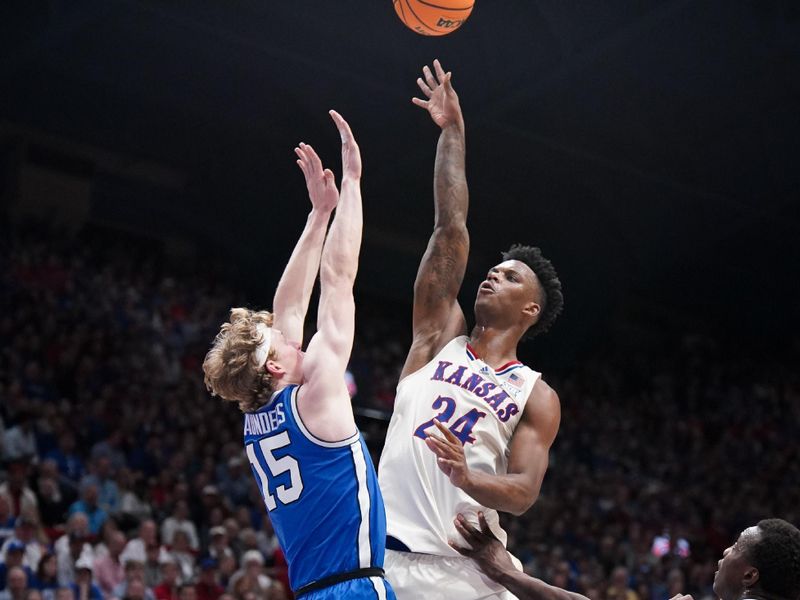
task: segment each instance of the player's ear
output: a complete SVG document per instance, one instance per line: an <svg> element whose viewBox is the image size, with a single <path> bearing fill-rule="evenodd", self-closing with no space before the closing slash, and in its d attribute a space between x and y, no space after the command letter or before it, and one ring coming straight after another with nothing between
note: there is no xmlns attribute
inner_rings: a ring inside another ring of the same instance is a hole
<svg viewBox="0 0 800 600"><path fill-rule="evenodd" d="M278 378L282 377L285 373L285 369L277 362L272 360L268 360L265 366L267 371L274 377Z"/></svg>
<svg viewBox="0 0 800 600"><path fill-rule="evenodd" d="M527 316L532 319L534 319L538 317L541 311L541 306L537 303L533 301L529 302L523 307L522 312Z"/></svg>
<svg viewBox="0 0 800 600"><path fill-rule="evenodd" d="M743 582L745 589L752 589L758 582L760 578L760 573L756 567L751 566L744 572Z"/></svg>

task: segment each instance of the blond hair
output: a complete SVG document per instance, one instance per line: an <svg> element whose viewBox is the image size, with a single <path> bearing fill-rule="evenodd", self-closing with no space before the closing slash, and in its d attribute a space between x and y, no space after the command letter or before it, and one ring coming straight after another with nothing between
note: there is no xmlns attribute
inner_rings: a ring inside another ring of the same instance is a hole
<svg viewBox="0 0 800 600"><path fill-rule="evenodd" d="M203 362L204 382L210 392L226 401L237 402L242 412L253 412L268 400L274 390L274 378L263 366L255 363L254 352L263 340L257 328L258 323L271 327L273 322L273 314L266 311L254 311L244 308L232 308L230 315L230 321L223 324ZM267 358L273 360L277 357L275 352L271 349Z"/></svg>

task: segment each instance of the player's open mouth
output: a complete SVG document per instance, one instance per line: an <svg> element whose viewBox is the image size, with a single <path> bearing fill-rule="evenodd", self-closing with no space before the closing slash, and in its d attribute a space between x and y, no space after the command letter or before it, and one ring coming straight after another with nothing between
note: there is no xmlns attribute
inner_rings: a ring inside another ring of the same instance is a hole
<svg viewBox="0 0 800 600"><path fill-rule="evenodd" d="M479 294L480 292L489 293L494 293L495 291L492 285L488 282L484 282L479 288Z"/></svg>

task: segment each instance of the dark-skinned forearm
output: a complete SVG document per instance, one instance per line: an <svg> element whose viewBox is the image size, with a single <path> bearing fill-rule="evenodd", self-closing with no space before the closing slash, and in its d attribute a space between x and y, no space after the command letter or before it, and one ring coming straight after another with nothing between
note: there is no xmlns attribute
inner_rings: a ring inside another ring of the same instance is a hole
<svg viewBox="0 0 800 600"><path fill-rule="evenodd" d="M437 145L434 173L435 217L435 227L465 226L468 208L468 193L465 169L465 136L463 118L456 123L450 124L442 129Z"/></svg>
<svg viewBox="0 0 800 600"><path fill-rule="evenodd" d="M502 585L521 600L587 600L585 597L547 584L542 581L529 576L519 571L514 570L505 572L495 579Z"/></svg>

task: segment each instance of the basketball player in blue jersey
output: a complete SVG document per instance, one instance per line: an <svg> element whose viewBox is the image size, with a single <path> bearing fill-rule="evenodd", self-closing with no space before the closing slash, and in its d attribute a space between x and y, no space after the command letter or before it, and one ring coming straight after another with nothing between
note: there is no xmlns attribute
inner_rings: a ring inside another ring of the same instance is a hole
<svg viewBox="0 0 800 600"><path fill-rule="evenodd" d="M362 230L362 213L360 187L361 161L359 149L347 123L335 111L330 111L342 139L342 177L340 194L331 171L324 169L313 148L302 143L296 150L313 206L303 232L282 275L273 300L273 313L234 308L229 322L223 324L204 362L205 382L211 393L238 404L244 413L244 448L289 565L289 578L295 596L306 600L395 598L383 575L385 515L374 467L354 419L344 374L352 348L354 329L353 286L357 269ZM301 349L303 326L318 269L321 277L317 329L304 354ZM326 238L327 225L334 207L337 211Z"/></svg>
<svg viewBox="0 0 800 600"><path fill-rule="evenodd" d="M436 60L433 71L426 66L417 82L426 99L415 98L413 103L427 110L440 130L434 173L435 227L414 283L413 340L398 386L393 414L380 464L379 480L386 503L387 523L387 576L399 598L453 599L506 598L511 595L450 546L450 541L459 539L452 516L459 513L475 524L479 512L484 514L489 528L504 545L507 537L499 524L498 511L520 515L530 508L537 498L548 463L549 450L560 425L560 404L557 394L542 379L540 374L517 361L517 345L524 337L546 331L563 308L561 285L551 263L535 247L515 246L503 255L503 261L489 269L485 281L480 285L474 307L476 324L468 337L464 314L457 300L466 267L469 245L467 226L468 192L465 171L464 119L450 76Z"/></svg>

